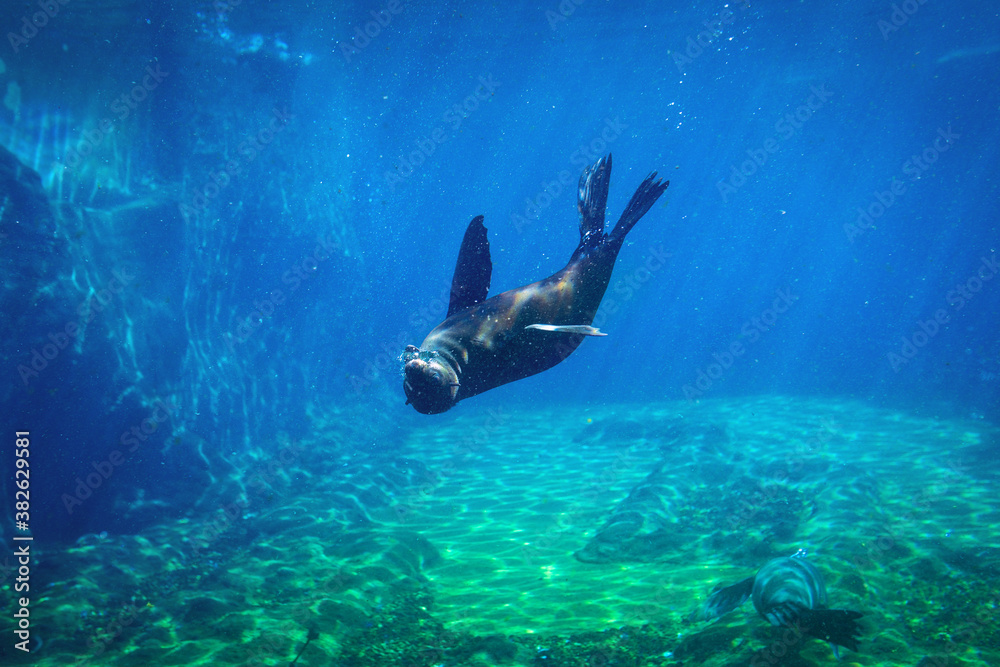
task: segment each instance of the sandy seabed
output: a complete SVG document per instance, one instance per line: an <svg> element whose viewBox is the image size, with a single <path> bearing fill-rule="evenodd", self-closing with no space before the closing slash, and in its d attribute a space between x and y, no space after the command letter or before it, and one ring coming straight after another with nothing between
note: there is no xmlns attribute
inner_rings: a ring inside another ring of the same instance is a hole
<svg viewBox="0 0 1000 667"><path fill-rule="evenodd" d="M851 402L771 396L703 402L483 412L473 409L449 423L408 432L391 452L363 453L339 425L358 416L345 409L317 419L314 439L295 449L304 453L273 479L273 492L248 498L243 517L170 521L133 536L88 536L69 549L43 549L36 575L47 586L31 607L37 652L25 656L7 639L0 655L4 664L67 665L287 665L305 645L297 665L917 665L924 667L1000 665L1000 429L986 422L921 418ZM825 576L830 606L864 612L859 652L842 649L839 663L828 644L770 626L747 605L712 624L687 620L714 588L750 576L769 559L803 550ZM0 601L9 609L15 595L8 583L0 589Z"/></svg>

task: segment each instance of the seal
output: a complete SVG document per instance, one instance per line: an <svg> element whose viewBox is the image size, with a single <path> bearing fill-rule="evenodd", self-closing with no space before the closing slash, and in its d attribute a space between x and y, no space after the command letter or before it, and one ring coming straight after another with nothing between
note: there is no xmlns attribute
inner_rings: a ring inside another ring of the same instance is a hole
<svg viewBox="0 0 1000 667"><path fill-rule="evenodd" d="M588 336L604 336L591 325L611 279L615 261L628 232L656 202L670 183L657 179L654 171L641 183L611 233L605 233L605 213L612 163L610 154L584 170L579 181L580 242L565 267L548 278L487 298L492 271L488 237L482 216L475 217L466 229L455 270L446 319L429 333L420 346L408 345L402 354L405 401L423 415L446 412L459 401L546 370L566 359Z"/></svg>
<svg viewBox="0 0 1000 667"><path fill-rule="evenodd" d="M755 575L713 593L698 612L692 615L692 620L713 620L735 609L751 597L756 611L772 625L791 629L810 637L822 640L857 651L860 628L856 620L864 614L852 610L830 609L825 608L827 597L824 581L818 569L803 556L799 554L774 559L765 564Z"/></svg>

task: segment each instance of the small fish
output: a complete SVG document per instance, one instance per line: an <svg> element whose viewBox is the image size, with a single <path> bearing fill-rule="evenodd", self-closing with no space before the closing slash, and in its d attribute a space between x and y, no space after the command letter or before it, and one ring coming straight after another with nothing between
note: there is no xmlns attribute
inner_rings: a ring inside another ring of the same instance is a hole
<svg viewBox="0 0 1000 667"><path fill-rule="evenodd" d="M537 324L534 324L525 326L525 329L533 329L550 332L558 332L580 334L590 336L607 336L607 334L603 333L597 328L587 325L559 325Z"/></svg>

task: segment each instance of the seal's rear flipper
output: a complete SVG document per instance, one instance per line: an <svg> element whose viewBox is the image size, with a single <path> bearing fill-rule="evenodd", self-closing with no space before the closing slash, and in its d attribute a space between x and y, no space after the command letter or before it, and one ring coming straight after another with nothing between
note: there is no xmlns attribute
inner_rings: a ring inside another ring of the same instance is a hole
<svg viewBox="0 0 1000 667"><path fill-rule="evenodd" d="M610 234L610 239L620 245L629 231L655 203L669 185L669 181L655 180L657 173L653 171L639 186L619 220Z"/></svg>
<svg viewBox="0 0 1000 667"><path fill-rule="evenodd" d="M460 250L451 288L450 302L447 317L469 308L486 299L491 281L492 265L487 231L483 224L484 217L480 214L471 221L466 231Z"/></svg>
<svg viewBox="0 0 1000 667"><path fill-rule="evenodd" d="M752 595L755 577L750 577L737 583L719 590L712 594L706 601L703 607L692 615L692 620L713 620L735 609L744 603Z"/></svg>
<svg viewBox="0 0 1000 667"><path fill-rule="evenodd" d="M863 615L859 612L847 610L812 609L803 609L798 612L798 622L804 634L842 646L854 651L858 651L858 639L862 633L857 621Z"/></svg>
<svg viewBox="0 0 1000 667"><path fill-rule="evenodd" d="M604 236L605 213L609 187L612 162L612 155L608 154L582 172L578 186L578 208L580 215L580 232L581 238L577 253L585 249L592 249L599 245Z"/></svg>

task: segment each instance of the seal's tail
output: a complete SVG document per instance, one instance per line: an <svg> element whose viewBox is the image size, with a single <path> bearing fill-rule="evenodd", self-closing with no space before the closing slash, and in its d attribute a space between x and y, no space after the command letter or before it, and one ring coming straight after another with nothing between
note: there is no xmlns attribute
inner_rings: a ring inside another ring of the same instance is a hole
<svg viewBox="0 0 1000 667"><path fill-rule="evenodd" d="M798 621L804 634L842 646L854 651L858 651L858 640L861 630L856 620L864 614L851 610L805 609L799 612Z"/></svg>
<svg viewBox="0 0 1000 667"><path fill-rule="evenodd" d="M669 186L669 181L656 180L657 172L651 172L637 189L619 220L610 234L610 240L619 244L623 242L626 235L631 229L648 211Z"/></svg>

